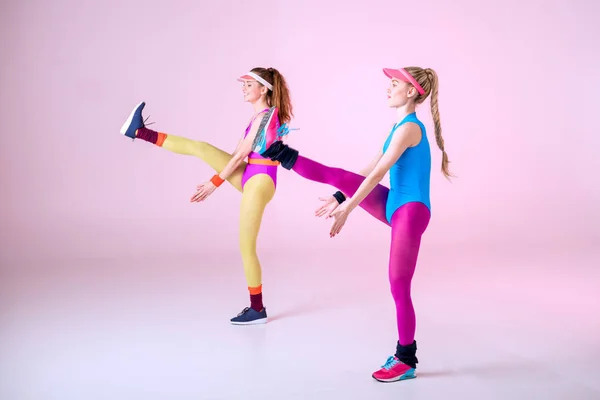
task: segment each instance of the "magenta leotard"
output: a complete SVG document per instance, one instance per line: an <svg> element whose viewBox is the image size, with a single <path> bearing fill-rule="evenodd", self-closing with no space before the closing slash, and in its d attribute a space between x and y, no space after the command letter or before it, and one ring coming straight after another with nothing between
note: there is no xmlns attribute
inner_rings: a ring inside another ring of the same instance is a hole
<svg viewBox="0 0 600 400"><path fill-rule="evenodd" d="M252 177L258 174L266 174L270 176L276 188L277 182L277 166L271 165L251 164L247 164L242 177L242 189L247 181ZM252 151L247 158L252 159L257 159L270 160L261 156L259 153ZM244 139L249 132L252 125L253 119L245 130ZM267 109L262 112L270 111ZM271 143L266 144L269 146Z"/></svg>

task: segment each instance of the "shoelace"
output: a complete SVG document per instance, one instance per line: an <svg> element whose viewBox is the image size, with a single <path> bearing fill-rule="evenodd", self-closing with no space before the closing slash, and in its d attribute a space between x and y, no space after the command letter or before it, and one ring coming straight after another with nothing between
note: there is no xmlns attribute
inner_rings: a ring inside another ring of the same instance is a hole
<svg viewBox="0 0 600 400"><path fill-rule="evenodd" d="M241 312L237 315L238 317L241 316L250 310L250 307L247 307L243 309L242 312Z"/></svg>
<svg viewBox="0 0 600 400"><path fill-rule="evenodd" d="M144 119L142 123L142 127L146 127L146 126L154 124L154 122L146 123L150 117L150 115ZM132 143L135 142L135 138L132 138Z"/></svg>
<svg viewBox="0 0 600 400"><path fill-rule="evenodd" d="M149 117L145 117L147 118L143 120L143 125L144 127L150 125L154 124L154 122L146 123L150 117L150 115L147 116Z"/></svg>
<svg viewBox="0 0 600 400"><path fill-rule="evenodd" d="M399 361L394 357L396 356L390 356L386 361L386 363L381 367L387 370L388 370L395 366L395 365L399 364Z"/></svg>

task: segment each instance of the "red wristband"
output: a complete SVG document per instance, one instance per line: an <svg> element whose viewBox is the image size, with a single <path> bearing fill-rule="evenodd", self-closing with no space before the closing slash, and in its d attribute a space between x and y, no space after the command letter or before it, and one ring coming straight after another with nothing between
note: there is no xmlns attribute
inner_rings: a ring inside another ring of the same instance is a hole
<svg viewBox="0 0 600 400"><path fill-rule="evenodd" d="M216 174L209 180L217 187L218 187L225 181L217 174Z"/></svg>

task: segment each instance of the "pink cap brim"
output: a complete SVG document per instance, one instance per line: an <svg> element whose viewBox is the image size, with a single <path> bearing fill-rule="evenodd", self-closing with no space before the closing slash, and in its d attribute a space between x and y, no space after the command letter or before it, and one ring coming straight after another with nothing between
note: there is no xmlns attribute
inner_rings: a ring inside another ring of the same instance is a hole
<svg viewBox="0 0 600 400"><path fill-rule="evenodd" d="M400 70L396 69L387 68L383 68L383 71L386 76L391 79L397 79L405 82L409 82L410 84L410 81Z"/></svg>
<svg viewBox="0 0 600 400"><path fill-rule="evenodd" d="M397 79L402 81L407 82L413 85L422 96L426 92L417 81L406 71L402 69L383 68L383 71L386 76L391 79Z"/></svg>
<svg viewBox="0 0 600 400"><path fill-rule="evenodd" d="M251 81L255 81L257 80L253 77L248 75L244 75L242 76L240 76L237 80L240 82Z"/></svg>

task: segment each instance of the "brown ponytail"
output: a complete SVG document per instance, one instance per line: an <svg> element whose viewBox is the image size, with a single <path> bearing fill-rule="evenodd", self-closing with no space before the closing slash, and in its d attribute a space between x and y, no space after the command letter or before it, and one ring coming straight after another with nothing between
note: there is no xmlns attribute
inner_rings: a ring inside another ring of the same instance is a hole
<svg viewBox="0 0 600 400"><path fill-rule="evenodd" d="M426 92L422 95L418 95L414 101L418 104L422 103L430 94L431 96L430 100L432 116L434 124L436 142L439 148L442 152L442 163L441 170L445 177L449 179L453 175L449 170L449 161L448 156L445 150L444 140L442 136L439 110L438 105L438 87L439 89L438 77L435 71L429 68L424 69L419 67L408 67L404 69L413 76Z"/></svg>
<svg viewBox="0 0 600 400"><path fill-rule="evenodd" d="M278 108L278 117L281 124L289 123L293 116L293 110L290 97L290 93L283 75L276 68L262 68L258 67L251 70L273 85L273 91L267 91L267 104L271 107L273 106Z"/></svg>

